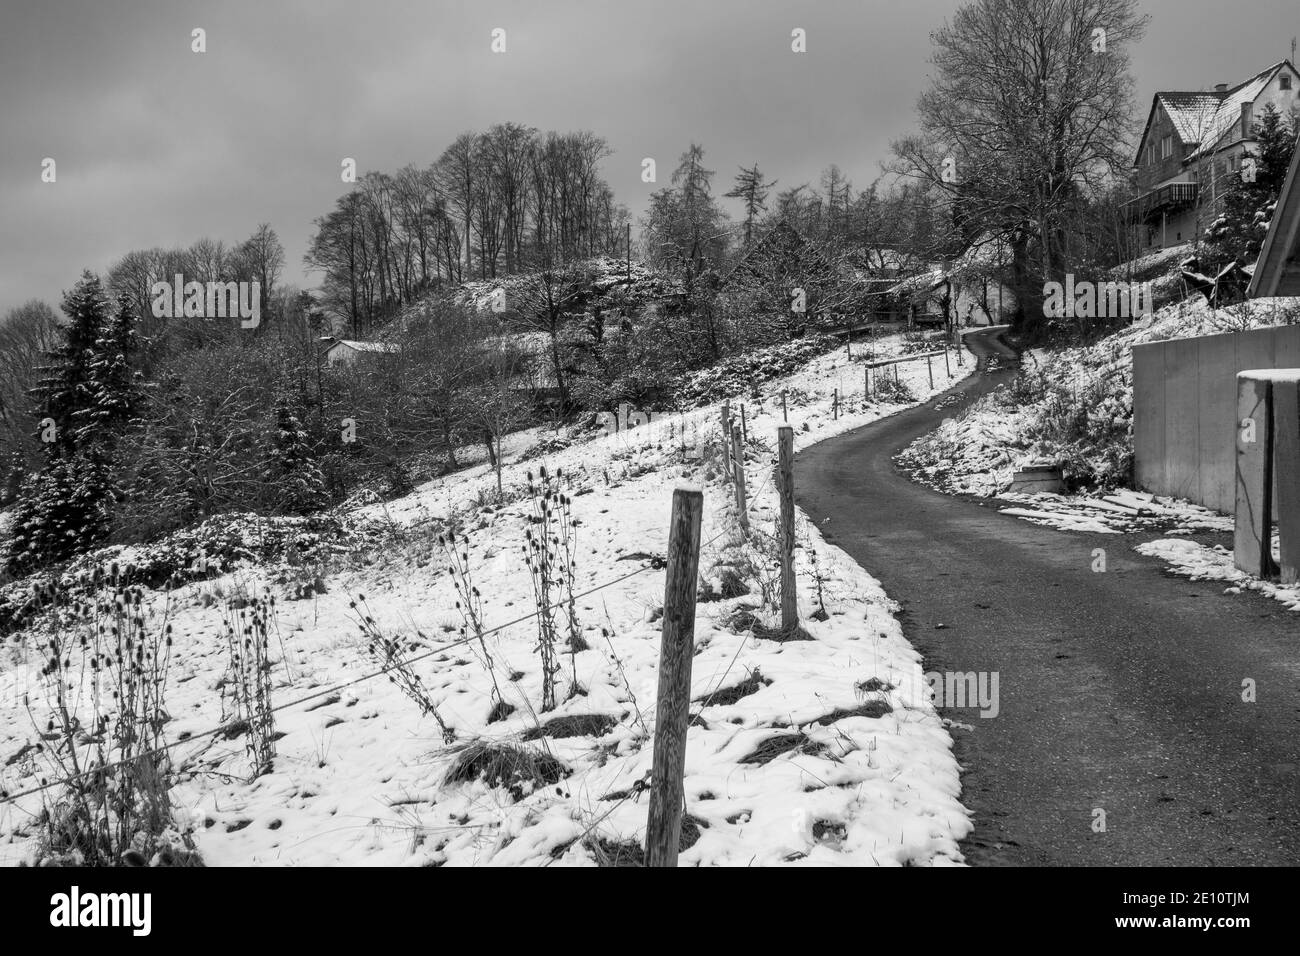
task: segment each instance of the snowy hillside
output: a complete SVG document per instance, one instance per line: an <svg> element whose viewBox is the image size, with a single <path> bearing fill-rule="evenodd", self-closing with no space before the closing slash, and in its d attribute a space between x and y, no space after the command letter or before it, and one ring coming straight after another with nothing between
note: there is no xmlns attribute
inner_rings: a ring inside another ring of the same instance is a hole
<svg viewBox="0 0 1300 956"><path fill-rule="evenodd" d="M429 483L397 501L360 504L331 525L330 546L271 558L251 547L241 566L211 568L171 591L145 587L140 612L147 628L172 627L165 736L172 745L176 830L188 830L206 864L584 865L638 862L644 837L663 595L663 563L672 488L693 483L706 491L701 574L685 785L684 865L851 864L924 865L960 863L957 843L970 829L948 733L929 701L919 654L905 641L890 601L876 582L800 517L797 558L803 640L775 639L769 536L777 506L771 477L784 388L798 449L901 408L862 400L862 366L835 352L732 400L745 403L751 536L740 533L731 488L721 482L716 404L543 454L546 445L524 447L504 472L505 498L495 500L496 476L483 464ZM2 651L10 693L0 692L0 788L17 800L0 805L0 861L30 862L39 848L41 806L58 791L30 792L51 774L49 760L33 745L48 726L48 691L38 675L48 634L38 616L9 638ZM532 580L525 562L526 535L543 466L564 498L573 534L575 648L561 648L556 709L541 713L542 680ZM254 778L245 735L224 710L231 677L225 624L274 596L268 642L276 750L270 771ZM463 630L456 585L465 573L481 598L483 640ZM919 397L931 394L923 362L901 366L902 381ZM896 337L875 344L886 355L903 343ZM848 396L834 420L830 392ZM408 665L388 675L379 669L397 657ZM951 384L940 369L935 391Z"/></svg>

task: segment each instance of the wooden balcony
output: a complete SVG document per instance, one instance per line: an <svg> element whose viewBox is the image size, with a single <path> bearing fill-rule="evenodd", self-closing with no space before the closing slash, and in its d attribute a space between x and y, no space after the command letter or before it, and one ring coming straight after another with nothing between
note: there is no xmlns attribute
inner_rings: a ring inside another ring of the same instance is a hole
<svg viewBox="0 0 1300 956"><path fill-rule="evenodd" d="M1124 204L1124 208L1133 219L1145 219L1154 214L1173 211L1194 206L1197 202L1199 191L1199 184L1194 182L1181 182L1168 184L1145 192Z"/></svg>

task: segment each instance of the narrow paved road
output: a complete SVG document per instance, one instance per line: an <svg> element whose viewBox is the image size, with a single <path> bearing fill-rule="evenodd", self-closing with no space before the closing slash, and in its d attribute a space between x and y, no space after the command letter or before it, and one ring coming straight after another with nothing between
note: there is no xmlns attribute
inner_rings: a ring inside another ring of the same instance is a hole
<svg viewBox="0 0 1300 956"><path fill-rule="evenodd" d="M1300 615L1256 594L1223 595L1223 585L1175 578L1158 562L1130 550L1141 537L1055 531L998 513L995 506L939 494L909 480L891 461L896 452L1014 373L1003 371L975 375L951 391L961 402L936 410L937 400L815 446L797 457L798 502L827 537L862 564L902 606L903 630L926 659L926 671L999 673L1000 714L988 720L973 709L940 708L942 714L972 729L952 728L963 769L963 802L973 812L974 831L961 848L974 865L1295 865L1300 863ZM980 356L1006 348L985 332L966 339ZM1094 574L1092 551L1105 548L1108 571ZM1243 680L1255 681L1258 702L1242 702ZM1105 833L1092 830L1097 808L1105 811Z"/></svg>

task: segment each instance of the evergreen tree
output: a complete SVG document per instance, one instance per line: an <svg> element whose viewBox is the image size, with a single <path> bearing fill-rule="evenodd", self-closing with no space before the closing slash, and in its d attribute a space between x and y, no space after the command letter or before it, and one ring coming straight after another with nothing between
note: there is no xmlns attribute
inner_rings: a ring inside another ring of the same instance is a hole
<svg viewBox="0 0 1300 956"><path fill-rule="evenodd" d="M106 463L94 457L51 455L41 470L23 480L16 506L7 562L10 571L20 573L86 551L104 538L110 528L111 474Z"/></svg>
<svg viewBox="0 0 1300 956"><path fill-rule="evenodd" d="M36 419L50 418L54 425L53 441L46 441L48 452L58 455L70 455L78 445L79 430L87 424L87 416L95 404L92 368L96 361L98 348L109 317L110 303L98 277L86 270L79 282L63 297L62 308L69 320L62 344L49 353L50 364L38 369L42 373L32 394L36 402Z"/></svg>
<svg viewBox="0 0 1300 956"><path fill-rule="evenodd" d="M19 488L7 563L15 573L74 555L98 543L108 532L116 490L113 479L113 455L118 439L133 421L141 394L137 373L131 367L137 344L132 311L125 299L119 301L115 315L99 278L87 271L63 300L62 307L69 319L62 344L51 352L34 392L34 417L41 423L39 433L47 454L40 471L25 478Z"/></svg>
<svg viewBox="0 0 1300 956"><path fill-rule="evenodd" d="M27 474L26 463L21 452L16 450L10 453L8 468L2 491L0 491L0 506L5 506L17 500L21 488Z"/></svg>
<svg viewBox="0 0 1300 956"><path fill-rule="evenodd" d="M115 313L101 330L88 371L90 407L77 413L81 423L77 437L77 447L112 445L136 418L144 395L140 373L134 369L132 359L138 352L139 345L135 317L126 297L118 299Z"/></svg>
<svg viewBox="0 0 1300 956"><path fill-rule="evenodd" d="M271 441L267 459L261 477L271 485L273 498L277 507L286 511L303 514L318 510L328 502L325 480L316 460L306 431L286 400L281 399L276 405L276 429Z"/></svg>
<svg viewBox="0 0 1300 956"><path fill-rule="evenodd" d="M1204 270L1216 272L1233 261L1245 265L1257 260L1266 236L1273 206L1279 195L1296 145L1295 132L1290 122L1268 103L1255 128L1256 150L1251 154L1255 164L1253 181L1240 175L1233 176L1225 193L1223 210L1204 232L1205 243L1200 256Z"/></svg>

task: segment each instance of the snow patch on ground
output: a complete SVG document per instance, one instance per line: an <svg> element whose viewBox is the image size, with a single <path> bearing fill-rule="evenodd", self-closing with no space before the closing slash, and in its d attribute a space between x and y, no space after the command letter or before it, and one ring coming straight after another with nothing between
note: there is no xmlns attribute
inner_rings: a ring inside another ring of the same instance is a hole
<svg viewBox="0 0 1300 956"><path fill-rule="evenodd" d="M1127 489L1120 489L1108 494L1070 496L1048 493L1004 492L997 498L1014 503L1011 507L999 508L1000 512L1023 518L1033 523L1060 529L1102 533L1121 533L1157 529L1173 534L1190 534L1203 531L1232 532L1233 518L1183 500L1152 495Z"/></svg>
<svg viewBox="0 0 1300 956"><path fill-rule="evenodd" d="M1229 583L1224 593L1240 593L1244 590L1253 590L1280 602L1292 611L1300 611L1300 585L1284 586L1273 582L1257 580L1234 566L1232 551L1222 546L1208 546L1186 539L1162 539L1138 545L1135 549L1139 553L1160 558L1170 564L1173 572L1194 580L1215 580ZM1274 551L1276 556L1278 542L1274 537Z"/></svg>

